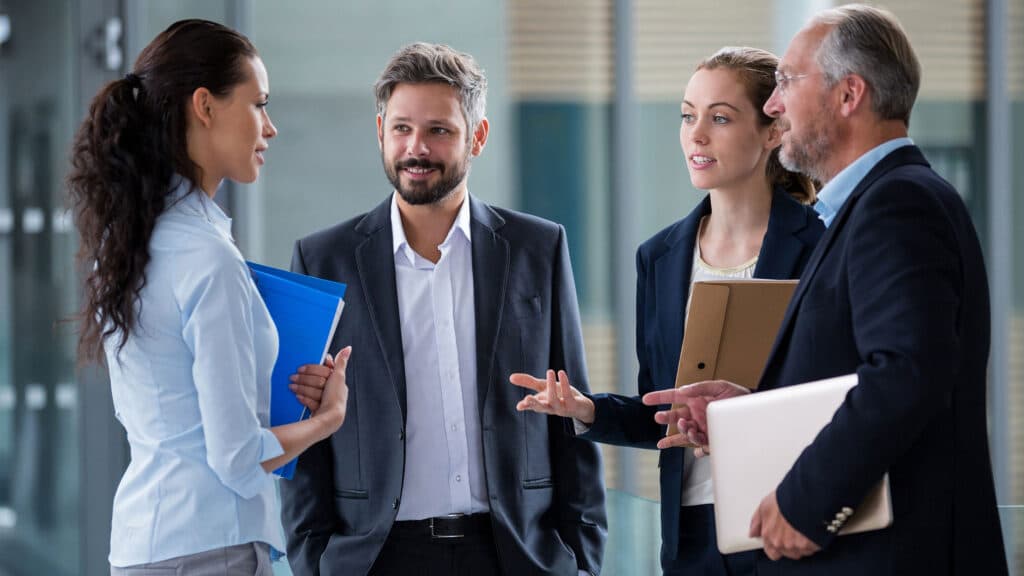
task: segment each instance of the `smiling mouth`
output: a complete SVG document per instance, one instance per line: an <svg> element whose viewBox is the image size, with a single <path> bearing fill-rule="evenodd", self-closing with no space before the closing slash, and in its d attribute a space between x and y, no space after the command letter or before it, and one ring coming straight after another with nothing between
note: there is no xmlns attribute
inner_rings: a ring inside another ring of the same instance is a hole
<svg viewBox="0 0 1024 576"><path fill-rule="evenodd" d="M417 176L425 175L434 171L434 168L420 167L407 167L402 169L405 172L414 175L419 175Z"/></svg>
<svg viewBox="0 0 1024 576"><path fill-rule="evenodd" d="M691 162L695 167L701 168L709 166L715 163L717 161L714 159L706 156L700 155L694 155L689 158Z"/></svg>

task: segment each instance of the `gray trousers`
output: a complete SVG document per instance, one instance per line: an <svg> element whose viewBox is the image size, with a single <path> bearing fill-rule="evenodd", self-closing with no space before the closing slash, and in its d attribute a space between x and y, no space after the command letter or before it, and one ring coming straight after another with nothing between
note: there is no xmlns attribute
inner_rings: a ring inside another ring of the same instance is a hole
<svg viewBox="0 0 1024 576"><path fill-rule="evenodd" d="M269 552L269 547L266 543L258 542L219 548L194 554L169 559L157 562L125 567L111 567L110 576L273 576Z"/></svg>

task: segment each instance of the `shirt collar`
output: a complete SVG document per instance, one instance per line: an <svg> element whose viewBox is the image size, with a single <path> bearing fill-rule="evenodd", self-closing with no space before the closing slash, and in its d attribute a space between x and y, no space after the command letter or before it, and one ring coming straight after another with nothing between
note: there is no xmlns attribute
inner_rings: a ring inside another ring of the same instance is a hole
<svg viewBox="0 0 1024 576"><path fill-rule="evenodd" d="M391 218L393 245L393 252L396 256L401 250L411 265L415 263L415 253L408 244L397 203L397 193L393 193L391 203ZM467 192L455 220L444 241L439 247L443 249L448 247L457 230L471 245L470 208L470 196Z"/></svg>
<svg viewBox="0 0 1024 576"><path fill-rule="evenodd" d="M913 145L913 141L908 136L889 140L868 151L842 170L819 191L816 202L813 207L827 228L829 226L852 192L865 176L884 158L893 151L901 147Z"/></svg>
<svg viewBox="0 0 1024 576"><path fill-rule="evenodd" d="M166 198L166 209L174 210L195 216L200 216L209 222L222 234L231 239L231 231L232 219L226 215L220 207L201 189L192 185L191 181L176 173L171 180L171 191Z"/></svg>

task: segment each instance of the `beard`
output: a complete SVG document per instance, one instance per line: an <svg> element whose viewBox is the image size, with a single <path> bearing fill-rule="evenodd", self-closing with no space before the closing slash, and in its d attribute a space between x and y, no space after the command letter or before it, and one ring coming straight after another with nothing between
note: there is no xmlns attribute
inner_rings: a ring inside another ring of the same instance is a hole
<svg viewBox="0 0 1024 576"><path fill-rule="evenodd" d="M833 111L828 111L824 117L818 119L805 130L804 134L798 136L789 130L789 142L782 145L779 151L779 161L787 170L804 174L812 179L825 184L833 176L827 173L826 160L831 154L835 139L835 135L829 126L834 126L834 115Z"/></svg>
<svg viewBox="0 0 1024 576"><path fill-rule="evenodd" d="M470 164L470 156L468 152L464 158L456 164L448 165L427 160L414 158L390 164L382 151L381 156L387 178L404 201L411 205L423 205L436 204L447 198L466 177L468 173ZM440 175L440 179L432 185L425 181L419 182L411 182L404 186L401 179L401 171L407 168L421 168L436 169Z"/></svg>

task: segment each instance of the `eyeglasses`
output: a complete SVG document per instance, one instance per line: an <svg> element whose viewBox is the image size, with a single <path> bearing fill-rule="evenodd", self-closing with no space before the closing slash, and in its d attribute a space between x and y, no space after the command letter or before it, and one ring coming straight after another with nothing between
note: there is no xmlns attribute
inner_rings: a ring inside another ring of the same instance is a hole
<svg viewBox="0 0 1024 576"><path fill-rule="evenodd" d="M778 90L784 95L790 82L807 77L812 75L813 73L792 74L792 75L784 73L777 69L774 72L774 76Z"/></svg>

